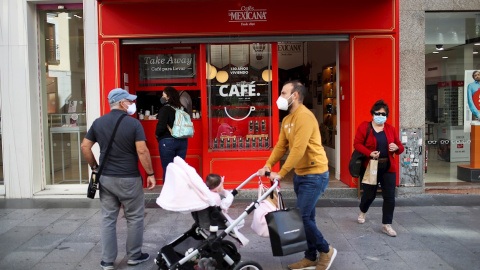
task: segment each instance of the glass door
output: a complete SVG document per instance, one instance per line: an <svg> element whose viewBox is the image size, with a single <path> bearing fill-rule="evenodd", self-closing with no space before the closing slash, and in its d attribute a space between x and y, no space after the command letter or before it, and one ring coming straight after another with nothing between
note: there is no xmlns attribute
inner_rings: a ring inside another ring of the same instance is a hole
<svg viewBox="0 0 480 270"><path fill-rule="evenodd" d="M61 10L39 10L39 46L41 53L42 73L42 94L44 122L45 146L44 150L47 170L47 185L62 184L83 184L88 183L88 168L80 149L80 143L86 132L85 76L84 57L84 43L83 10L65 9Z"/></svg>

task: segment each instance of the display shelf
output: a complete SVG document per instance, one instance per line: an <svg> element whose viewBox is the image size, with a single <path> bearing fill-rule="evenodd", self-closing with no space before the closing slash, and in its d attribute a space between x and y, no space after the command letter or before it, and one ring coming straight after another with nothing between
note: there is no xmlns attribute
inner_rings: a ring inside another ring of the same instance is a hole
<svg viewBox="0 0 480 270"><path fill-rule="evenodd" d="M463 86L457 81L450 82L438 82L439 98L439 122L455 126L459 125L463 125L463 111L464 97Z"/></svg>
<svg viewBox="0 0 480 270"><path fill-rule="evenodd" d="M322 67L322 76L321 80L323 91L322 90L323 100L323 121L320 125L320 129L322 138L322 144L327 147L335 148L336 122L336 65L335 63Z"/></svg>

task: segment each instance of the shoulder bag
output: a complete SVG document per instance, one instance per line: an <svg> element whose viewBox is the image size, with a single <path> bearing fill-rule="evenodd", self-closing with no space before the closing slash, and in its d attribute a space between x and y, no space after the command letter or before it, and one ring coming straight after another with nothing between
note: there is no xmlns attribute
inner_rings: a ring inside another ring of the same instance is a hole
<svg viewBox="0 0 480 270"><path fill-rule="evenodd" d="M352 177L356 178L360 178L361 167L365 157L367 157L365 155L356 150L354 150L351 156L351 158L349 164L349 171ZM367 133L363 144L364 146L369 135L370 131L372 127L371 122L367 129Z"/></svg>
<svg viewBox="0 0 480 270"><path fill-rule="evenodd" d="M120 116L120 117L117 121L116 125L114 129L110 140L105 153L104 159L97 172L92 171L89 184L87 191L87 197L91 199L94 199L97 190L99 186L100 176L102 172L108 158L115 135L119 125L122 120L126 115L127 114L124 114Z"/></svg>

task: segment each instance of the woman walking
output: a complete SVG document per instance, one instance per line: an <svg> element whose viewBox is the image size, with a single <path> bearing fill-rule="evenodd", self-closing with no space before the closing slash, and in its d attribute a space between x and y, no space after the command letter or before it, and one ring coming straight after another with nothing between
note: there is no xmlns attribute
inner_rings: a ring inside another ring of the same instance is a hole
<svg viewBox="0 0 480 270"><path fill-rule="evenodd" d="M374 121L366 121L360 124L355 135L354 144L355 149L368 157L363 164L363 172L371 159L378 159L377 184L375 185L362 184L364 192L361 198L360 206L360 211L357 221L361 224L365 223L367 211L375 199L377 192L379 183L382 189L383 203L382 210L383 214L382 221L382 231L388 235L394 237L397 235L396 231L391 227L395 205L396 170L394 158L394 154L399 155L405 150L399 139L398 132L394 127L386 123L389 113L389 109L387 104L383 100L379 100L373 106L370 111Z"/></svg>

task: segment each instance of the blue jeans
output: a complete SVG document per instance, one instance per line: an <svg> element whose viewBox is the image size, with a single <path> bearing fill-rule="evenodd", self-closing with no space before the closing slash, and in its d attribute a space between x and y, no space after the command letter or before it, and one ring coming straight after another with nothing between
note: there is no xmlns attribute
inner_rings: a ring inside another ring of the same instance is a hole
<svg viewBox="0 0 480 270"><path fill-rule="evenodd" d="M159 141L159 151L163 172L163 181L165 184L165 176L167 165L172 162L175 157L178 156L185 160L188 146L188 139L164 138Z"/></svg>
<svg viewBox="0 0 480 270"><path fill-rule="evenodd" d="M305 253L305 258L313 261L316 260L317 254L317 250L324 253L328 253L329 249L329 245L316 225L315 215L316 217L315 208L316 202L326 189L329 182L329 172L327 171L321 174L301 175L294 174L293 182L294 184L294 190L297 196L297 202L296 206L300 209L305 229L308 247L308 249Z"/></svg>

